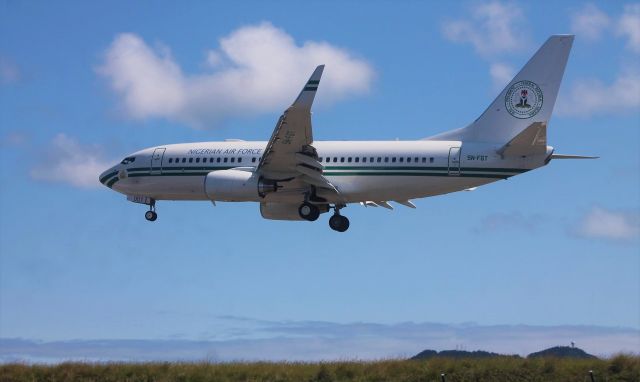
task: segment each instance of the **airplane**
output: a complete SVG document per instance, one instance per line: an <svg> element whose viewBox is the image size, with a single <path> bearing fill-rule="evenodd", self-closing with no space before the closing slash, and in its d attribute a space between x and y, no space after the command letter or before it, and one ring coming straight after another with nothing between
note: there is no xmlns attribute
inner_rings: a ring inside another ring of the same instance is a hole
<svg viewBox="0 0 640 382"><path fill-rule="evenodd" d="M174 144L152 147L128 155L121 162L102 173L99 178L102 184L126 196L129 201L147 205L146 220L157 220L156 202L162 200L198 200L215 202L257 202L264 219L315 221L321 214L334 211L328 222L331 229L342 233L349 228L350 222L341 212L348 204L359 203L364 206L392 209L391 201L414 209L413 199L469 190L545 166L553 159L589 159L598 157L555 154L553 147L547 145L547 125L551 116L573 41L574 35L554 35L549 38L481 115L468 126L416 141L315 141L312 130L311 109L325 65L317 67L291 106L279 117L269 141L252 142L239 140Z"/></svg>

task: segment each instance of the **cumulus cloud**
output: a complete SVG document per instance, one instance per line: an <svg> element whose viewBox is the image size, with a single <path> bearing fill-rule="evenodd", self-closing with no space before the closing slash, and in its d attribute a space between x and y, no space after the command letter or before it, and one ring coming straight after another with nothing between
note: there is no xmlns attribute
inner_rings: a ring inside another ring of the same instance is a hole
<svg viewBox="0 0 640 382"><path fill-rule="evenodd" d="M502 90L511 80L515 75L515 70L510 65L503 63L497 62L491 64L490 69L490 73L492 80L493 86L495 90Z"/></svg>
<svg viewBox="0 0 640 382"><path fill-rule="evenodd" d="M487 3L480 3L471 9L470 19L462 19L445 22L442 29L444 36L451 41L459 43L470 43L479 54L486 57L494 54L519 50L527 40L526 28L522 28L523 16L521 9L513 3L504 3L497 1L492 1Z"/></svg>
<svg viewBox="0 0 640 382"><path fill-rule="evenodd" d="M612 240L617 241L626 241L636 239L640 237L640 213L636 212L620 211L609 210L599 207L593 207L581 220L577 229L577 233L583 237Z"/></svg>
<svg viewBox="0 0 640 382"><path fill-rule="evenodd" d="M113 164L105 158L100 147L93 145L81 145L74 139L63 134L58 134L51 142L45 152L45 159L37 164L31 169L30 174L33 179L50 182L66 183L76 187L85 188L100 187L98 175Z"/></svg>
<svg viewBox="0 0 640 382"><path fill-rule="evenodd" d="M627 46L629 49L637 53L640 53L640 4L631 4L625 6L624 11L618 23L617 30L616 32L628 39Z"/></svg>
<svg viewBox="0 0 640 382"><path fill-rule="evenodd" d="M326 42L308 41L299 46L288 33L266 22L260 24L240 28L219 40L219 48L208 52L204 60L208 71L195 74L186 74L173 57L169 48L164 46L151 47L139 36L129 33L118 35L107 50L102 65L96 70L108 80L115 93L121 97L121 104L125 114L138 120L157 117L180 121L199 128L205 128L228 116L267 112L281 111L291 103L317 64L327 64L317 97L320 102L331 102L353 95L367 92L373 79L373 69L366 61L355 57L344 49L336 47Z"/></svg>
<svg viewBox="0 0 640 382"><path fill-rule="evenodd" d="M603 114L628 111L637 111L640 107L640 72L628 70L619 75L612 83L607 84L597 79L589 79L577 80L566 94L561 93L558 102L557 110L559 114L572 116L587 117L598 114Z"/></svg>
<svg viewBox="0 0 640 382"><path fill-rule="evenodd" d="M368 323L339 323L315 321L272 322L256 321L257 325L261 327L253 338L217 340L81 340L44 342L21 339L0 339L0 362L60 362L70 360L97 361L203 361L265 360L272 361L311 361L357 359L406 358L426 349L444 350L458 348L473 350L479 349L505 354L517 354L524 355L557 345L566 345L573 341L581 348L595 355L610 355L621 351L638 352L640 331L633 329L586 326L545 326L505 325L485 326L470 324L457 325L430 323L409 323L390 324Z"/></svg>
<svg viewBox="0 0 640 382"><path fill-rule="evenodd" d="M600 39L603 33L611 24L611 20L608 15L593 4L586 4L585 6L571 15L571 31L582 38L583 37L589 40L596 40Z"/></svg>

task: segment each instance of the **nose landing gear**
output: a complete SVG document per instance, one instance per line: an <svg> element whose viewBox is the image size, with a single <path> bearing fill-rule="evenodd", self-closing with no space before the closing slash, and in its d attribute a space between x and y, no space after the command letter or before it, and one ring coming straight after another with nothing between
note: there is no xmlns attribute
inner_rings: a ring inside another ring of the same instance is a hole
<svg viewBox="0 0 640 382"><path fill-rule="evenodd" d="M152 200L149 205L150 209L145 214L145 219L149 221L155 221L157 218L157 214L155 211L155 200Z"/></svg>

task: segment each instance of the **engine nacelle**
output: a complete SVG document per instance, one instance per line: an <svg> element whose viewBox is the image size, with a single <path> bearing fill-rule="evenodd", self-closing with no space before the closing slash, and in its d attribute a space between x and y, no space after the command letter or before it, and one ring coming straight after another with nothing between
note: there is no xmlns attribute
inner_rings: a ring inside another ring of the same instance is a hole
<svg viewBox="0 0 640 382"><path fill-rule="evenodd" d="M267 219L276 220L305 220L301 218L298 212L299 204L280 203L266 202L261 202L260 205L260 212L263 218Z"/></svg>
<svg viewBox="0 0 640 382"><path fill-rule="evenodd" d="M231 201L235 202L246 201L258 201L267 194L277 190L277 184L273 181L263 179L259 175L252 172L239 170L229 169L231 170L219 170L210 172L206 177L205 182L205 193L209 199L217 201Z"/></svg>

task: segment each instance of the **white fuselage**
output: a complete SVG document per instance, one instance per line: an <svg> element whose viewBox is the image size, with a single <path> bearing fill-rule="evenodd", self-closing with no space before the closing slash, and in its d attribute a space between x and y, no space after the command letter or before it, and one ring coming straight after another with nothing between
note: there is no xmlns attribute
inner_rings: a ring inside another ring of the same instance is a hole
<svg viewBox="0 0 640 382"><path fill-rule="evenodd" d="M510 177L545 165L552 151L549 146L545 155L512 158L502 158L498 153L499 145L453 141L422 141L317 141L313 143L321 163L324 167L323 175L339 190L341 200L332 200L336 193L321 195L330 203L344 202L349 203L371 201L406 200L443 194L467 189ZM142 150L127 158L135 158L132 162L119 164L104 172L100 178L101 182L117 191L130 196L148 197L157 200L213 200L205 191L205 177L212 171L242 168L246 171L253 171L257 166L268 142L233 141L229 142L205 142L165 145ZM244 201L298 203L304 200L302 194L288 189L288 192L274 192L261 197L256 194L255 198L222 199L228 201Z"/></svg>

